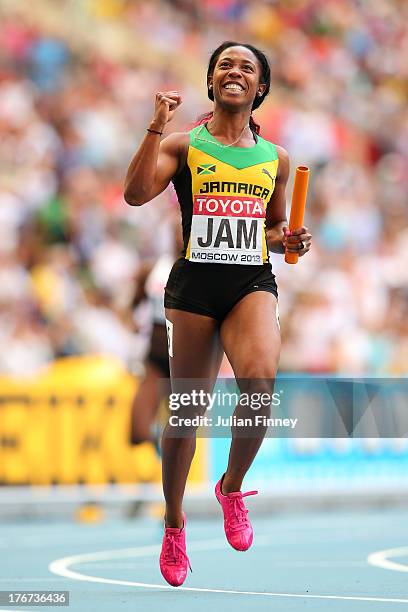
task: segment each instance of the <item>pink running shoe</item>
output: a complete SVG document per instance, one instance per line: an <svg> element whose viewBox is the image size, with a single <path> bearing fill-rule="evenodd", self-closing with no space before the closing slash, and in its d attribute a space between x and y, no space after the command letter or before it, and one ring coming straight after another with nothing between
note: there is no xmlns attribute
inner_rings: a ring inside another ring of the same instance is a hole
<svg viewBox="0 0 408 612"><path fill-rule="evenodd" d="M216 483L215 492L216 497L222 508L224 516L224 528L227 540L233 548L239 551L245 551L251 546L253 539L253 530L250 522L247 517L248 511L244 505L243 498L248 496L257 494L259 491L251 491L244 493L240 491L230 493L226 495L222 495L221 488L223 477Z"/></svg>
<svg viewBox="0 0 408 612"><path fill-rule="evenodd" d="M183 526L181 529L177 528L165 527L165 529L160 557L160 569L163 576L168 583L175 587L182 585L186 579L188 566L192 572L186 549L185 533L186 519L185 514L183 512Z"/></svg>

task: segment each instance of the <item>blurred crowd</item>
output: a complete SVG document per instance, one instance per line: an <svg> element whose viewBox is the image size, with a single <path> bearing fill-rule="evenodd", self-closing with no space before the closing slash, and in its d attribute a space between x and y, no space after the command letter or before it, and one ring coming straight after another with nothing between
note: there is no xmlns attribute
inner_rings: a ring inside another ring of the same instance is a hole
<svg viewBox="0 0 408 612"><path fill-rule="evenodd" d="M256 114L263 136L287 148L293 168L300 163L310 166L312 173L306 224L314 236L313 250L295 266L288 266L278 254L271 257L278 283L280 315L283 340L281 370L367 375L406 375L408 368L408 4L403 0L200 0L58 0L36 0L35 11L28 4L2 0L0 7L0 345L0 374L31 375L56 357L96 352L115 355L136 372L147 348L150 314L145 304L133 308L140 267L172 249L174 216L179 214L170 191L141 208L130 207L123 201L123 181L129 162L152 115L155 91L169 89L181 91L183 102L167 131L186 129L197 116L211 107L206 95L205 73L210 52L225 39L251 42L265 51L271 60L272 84L270 96ZM287 188L289 205L292 181Z"/></svg>

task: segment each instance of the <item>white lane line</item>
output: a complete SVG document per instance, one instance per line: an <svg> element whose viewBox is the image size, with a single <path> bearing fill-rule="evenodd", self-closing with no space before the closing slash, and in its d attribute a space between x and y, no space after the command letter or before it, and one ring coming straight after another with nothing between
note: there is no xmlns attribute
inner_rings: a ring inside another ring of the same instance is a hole
<svg viewBox="0 0 408 612"><path fill-rule="evenodd" d="M296 561L292 562L268 561L268 567L273 568L287 568L291 569L296 568L335 568L339 568L366 567L366 562L349 561L339 562L318 562L310 561L298 562ZM96 570L98 571L115 570L119 571L124 570L140 570L141 564L145 565L150 564L150 561L120 562L108 563L104 561L94 561L96 562L85 563L81 563L81 570ZM62 580L62 578L55 578L55 580Z"/></svg>
<svg viewBox="0 0 408 612"><path fill-rule="evenodd" d="M408 546L404 546L406 547L401 547L379 551L370 554L367 558L367 562L371 565L385 569L401 572L408 572L408 565L391 561L388 559L396 557L408 556Z"/></svg>
<svg viewBox="0 0 408 612"><path fill-rule="evenodd" d="M155 584L104 578L85 574L68 569L71 565L101 560L105 560L153 556L158 554L161 546L153 545L137 548L131 548L119 550L111 550L75 555L55 560L48 566L51 572L69 579L106 584L111 584L134 587L182 592L195 592L253 596L258 596L292 598L356 601L364 601L386 603L401 603L408 604L408 599L396 598L389 598L362 596L321 595L292 593L278 593L258 591L249 591L192 587L181 587L175 588L162 584ZM225 539L216 539L211 540L191 542L188 549L198 551L221 549L226 547ZM257 537L257 546L270 544L274 540L269 536Z"/></svg>

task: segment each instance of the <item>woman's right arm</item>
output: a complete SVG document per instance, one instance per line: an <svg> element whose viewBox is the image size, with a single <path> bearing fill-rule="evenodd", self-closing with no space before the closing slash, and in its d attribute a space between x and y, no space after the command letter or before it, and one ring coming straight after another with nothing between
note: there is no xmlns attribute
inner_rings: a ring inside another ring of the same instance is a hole
<svg viewBox="0 0 408 612"><path fill-rule="evenodd" d="M177 133L171 134L160 143L160 134L148 131L130 163L125 181L124 198L129 205L139 206L151 200L163 191L168 185L172 177L177 173L188 138L187 134ZM156 96L155 112L154 117L150 124L149 129L159 132L162 132L167 122L171 120L177 107L181 104L181 96L176 92L159 92Z"/></svg>

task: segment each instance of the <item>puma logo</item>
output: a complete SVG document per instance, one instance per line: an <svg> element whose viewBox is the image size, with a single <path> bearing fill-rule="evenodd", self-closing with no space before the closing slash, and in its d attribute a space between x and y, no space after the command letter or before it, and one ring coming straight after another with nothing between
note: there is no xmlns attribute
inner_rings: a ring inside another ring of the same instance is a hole
<svg viewBox="0 0 408 612"><path fill-rule="evenodd" d="M262 173L266 174L271 180L273 184L275 181L275 177L272 176L266 168L263 168L262 171Z"/></svg>

